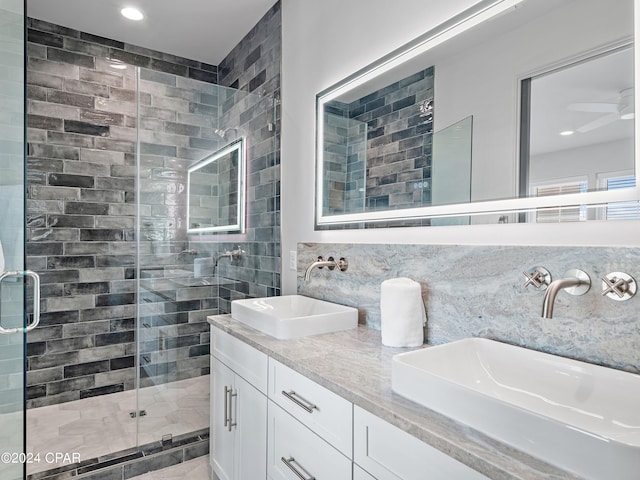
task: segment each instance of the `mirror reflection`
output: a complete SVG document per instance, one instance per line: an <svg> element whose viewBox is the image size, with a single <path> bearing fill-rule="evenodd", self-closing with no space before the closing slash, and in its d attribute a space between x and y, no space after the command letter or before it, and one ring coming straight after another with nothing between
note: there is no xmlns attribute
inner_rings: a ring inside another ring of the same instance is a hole
<svg viewBox="0 0 640 480"><path fill-rule="evenodd" d="M243 137L200 161L188 169L188 182L187 233L201 233L244 232L244 201L245 141Z"/></svg>
<svg viewBox="0 0 640 480"><path fill-rule="evenodd" d="M318 95L317 203L316 222L317 226L396 221L404 225L443 224L427 220L445 216L501 212L578 203L606 203L619 198L624 188L635 199L634 113L633 0L620 0L612 3L595 0L484 1L435 32L431 32ZM458 149L451 142L440 158L434 143L441 133L443 139L466 119L471 119ZM454 188L469 181L468 197L458 195ZM595 210L577 219L605 218ZM606 161L616 143L616 165ZM491 221L515 221L497 213ZM520 221L537 221L535 216L520 217ZM437 178L439 166L449 173ZM575 187L576 178L590 177ZM579 150L589 149L589 158ZM468 217L454 223L468 223Z"/></svg>
<svg viewBox="0 0 640 480"><path fill-rule="evenodd" d="M523 152L524 164L522 171L524 186L522 194L535 196L617 189L623 185L635 186L634 165L634 102L633 47L623 46L547 73L523 80L523 116L527 121L522 122L521 142L529 148ZM536 222L584 220L589 213L594 219L597 213L607 220L615 211L618 219L621 211L619 204L598 212L576 207L562 211L550 208L536 213Z"/></svg>

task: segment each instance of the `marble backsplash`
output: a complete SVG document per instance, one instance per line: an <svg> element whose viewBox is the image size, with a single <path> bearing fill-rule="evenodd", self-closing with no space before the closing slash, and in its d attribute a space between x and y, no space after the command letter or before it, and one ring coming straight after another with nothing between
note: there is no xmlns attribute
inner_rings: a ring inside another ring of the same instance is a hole
<svg viewBox="0 0 640 480"><path fill-rule="evenodd" d="M602 296L601 277L610 272L622 271L640 280L640 248L423 245L404 245L299 243L297 293L359 308L361 322L374 329L380 329L380 283L389 278L408 277L421 283L428 318L426 341L430 344L440 344L468 337L484 337L640 374L640 294L628 301L618 302ZM544 292L531 288L525 290L523 272L534 266L543 266L550 271L554 279L561 278L568 269L578 268L588 273L592 282L591 290L582 296L572 296L561 290L555 302L554 319L542 319L541 314ZM304 270L319 256L347 257L350 266L346 272L314 269L309 282L304 282Z"/></svg>

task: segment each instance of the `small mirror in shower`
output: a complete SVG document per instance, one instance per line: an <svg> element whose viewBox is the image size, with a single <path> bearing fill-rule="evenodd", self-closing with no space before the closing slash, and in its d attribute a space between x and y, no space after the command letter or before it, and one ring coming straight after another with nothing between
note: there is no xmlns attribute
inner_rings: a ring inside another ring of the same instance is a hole
<svg viewBox="0 0 640 480"><path fill-rule="evenodd" d="M245 226L245 174L246 168L245 139L242 137L196 163L188 169L188 179L187 233L191 234L214 233L243 233Z"/></svg>

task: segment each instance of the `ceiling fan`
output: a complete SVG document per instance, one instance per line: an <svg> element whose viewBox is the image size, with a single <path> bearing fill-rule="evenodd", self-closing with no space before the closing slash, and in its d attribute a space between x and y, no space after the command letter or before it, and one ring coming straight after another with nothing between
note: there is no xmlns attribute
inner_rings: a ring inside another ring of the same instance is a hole
<svg viewBox="0 0 640 480"><path fill-rule="evenodd" d="M609 124L618 120L627 120L635 118L634 105L634 88L631 87L620 91L617 103L574 103L569 105L568 109L572 111L598 113L603 113L604 115L577 128L576 131L580 133L586 133Z"/></svg>

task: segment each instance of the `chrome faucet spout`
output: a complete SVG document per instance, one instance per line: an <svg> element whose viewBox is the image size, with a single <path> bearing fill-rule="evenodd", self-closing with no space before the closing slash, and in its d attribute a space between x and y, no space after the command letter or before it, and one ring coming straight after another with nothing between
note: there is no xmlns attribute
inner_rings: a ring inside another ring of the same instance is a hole
<svg viewBox="0 0 640 480"><path fill-rule="evenodd" d="M307 283L310 279L311 272L316 268L320 268L327 267L331 268L337 266L335 261L331 256L331 260L323 260L319 256L319 260L315 261L306 269L305 274L305 280Z"/></svg>
<svg viewBox="0 0 640 480"><path fill-rule="evenodd" d="M559 292L564 289L568 293L572 295L584 295L590 288L591 282L589 277L585 272L578 270L571 270L565 273L566 277L551 282L545 292L542 309L542 318L549 319L553 318L554 303Z"/></svg>

